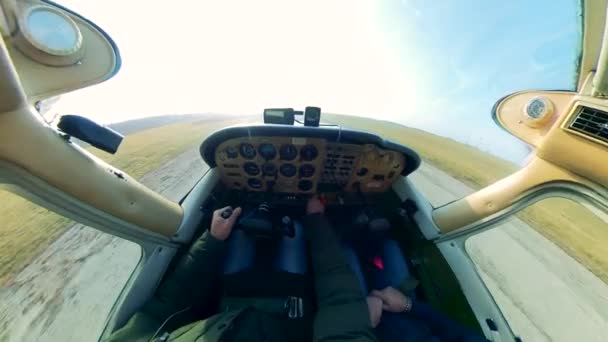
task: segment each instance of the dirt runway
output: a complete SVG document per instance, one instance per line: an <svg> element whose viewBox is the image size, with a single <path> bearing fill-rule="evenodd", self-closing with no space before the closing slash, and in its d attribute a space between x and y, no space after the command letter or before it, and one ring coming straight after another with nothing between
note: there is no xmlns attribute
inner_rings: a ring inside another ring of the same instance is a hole
<svg viewBox="0 0 608 342"><path fill-rule="evenodd" d="M114 302L140 258L140 247L133 243L76 223L31 264L15 277L15 281L9 286L0 289L0 341L28 342L33 341L72 341L76 342L95 341L105 325L107 316ZM180 155L156 170L144 176L140 181L147 186L174 201L179 201L205 172L209 168L203 163L197 147ZM42 235L44 226L40 228Z"/></svg>

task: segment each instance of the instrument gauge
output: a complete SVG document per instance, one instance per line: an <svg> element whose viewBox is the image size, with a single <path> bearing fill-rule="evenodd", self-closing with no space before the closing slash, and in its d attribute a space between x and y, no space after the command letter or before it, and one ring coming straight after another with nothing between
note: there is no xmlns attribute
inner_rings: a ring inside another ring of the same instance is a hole
<svg viewBox="0 0 608 342"><path fill-rule="evenodd" d="M298 182L298 189L302 191L308 191L312 189L313 185L313 183L309 180L302 180Z"/></svg>
<svg viewBox="0 0 608 342"><path fill-rule="evenodd" d="M240 146L239 151L240 149L240 154L246 159L251 159L255 158L256 154L256 151L252 144L246 143L242 143Z"/></svg>
<svg viewBox="0 0 608 342"><path fill-rule="evenodd" d="M315 159L318 155L318 151L316 147L313 145L308 144L310 145L306 145L301 149L300 154L302 160L307 161L311 161Z"/></svg>
<svg viewBox="0 0 608 342"><path fill-rule="evenodd" d="M263 174L268 176L272 176L276 175L277 170L275 165L271 163L267 163L262 166L262 170Z"/></svg>
<svg viewBox="0 0 608 342"><path fill-rule="evenodd" d="M364 167L363 167L359 169L356 174L357 174L357 176L361 177L365 176L368 172L368 169Z"/></svg>
<svg viewBox="0 0 608 342"><path fill-rule="evenodd" d="M279 170L282 176L283 175L285 177L292 177L296 175L297 171L296 167L292 164L287 163L282 165L281 166Z"/></svg>
<svg viewBox="0 0 608 342"><path fill-rule="evenodd" d="M282 160L290 161L296 158L298 154L298 151L296 147L292 144L284 144L286 145L281 145L279 153Z"/></svg>
<svg viewBox="0 0 608 342"><path fill-rule="evenodd" d="M230 146L226 148L225 151L228 158L233 159L238 157L238 151L234 146Z"/></svg>
<svg viewBox="0 0 608 342"><path fill-rule="evenodd" d="M308 178L313 176L315 172L315 169L313 165L309 164L303 164L299 169L299 177L302 178Z"/></svg>
<svg viewBox="0 0 608 342"><path fill-rule="evenodd" d="M248 175L253 176L255 176L259 174L260 170L258 166L254 163L252 162L248 162L243 165L244 172L245 171Z"/></svg>
<svg viewBox="0 0 608 342"><path fill-rule="evenodd" d="M260 180L256 178L249 178L247 184L248 182L249 187L253 188L254 189L259 189L261 188L263 184L262 184L261 180Z"/></svg>
<svg viewBox="0 0 608 342"><path fill-rule="evenodd" d="M30 58L43 64L54 66L66 66L73 65L82 59L84 52L83 36L77 23L62 11L58 9L48 6L31 6L18 16L18 25L19 29L15 35L14 42L18 49Z"/></svg>
<svg viewBox="0 0 608 342"><path fill-rule="evenodd" d="M263 158L267 160L271 160L275 158L277 153L276 149L273 144L268 143L264 143L259 145L259 153Z"/></svg>
<svg viewBox="0 0 608 342"><path fill-rule="evenodd" d="M525 124L530 127L535 128L539 128L548 123L551 118L552 118L555 111L555 107L553 103L550 99L542 96L531 99L524 108Z"/></svg>

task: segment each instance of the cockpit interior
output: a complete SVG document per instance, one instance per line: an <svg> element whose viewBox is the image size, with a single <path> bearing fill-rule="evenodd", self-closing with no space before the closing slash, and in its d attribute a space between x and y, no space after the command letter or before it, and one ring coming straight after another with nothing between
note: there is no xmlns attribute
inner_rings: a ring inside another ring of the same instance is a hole
<svg viewBox="0 0 608 342"><path fill-rule="evenodd" d="M500 232L519 247L544 234L548 244L560 242L559 257L546 258L535 254L540 248L525 248L543 273L547 262L561 270L561 260L587 260L607 280L608 260L596 235L608 241L608 231L592 220L579 225L588 215L553 206L528 216L526 237L508 235L519 227L495 229L501 224L524 221L518 213L540 201L560 197L582 204L587 213L604 218L608 212L608 47L607 1L582 1L571 14L573 67L567 74L572 87L562 90L525 90L480 101L474 93L462 112L470 112L469 104L495 104L479 115L522 148L526 158L518 165L485 152L482 140L473 146L409 126L378 120L371 105L367 118L324 112L318 107L265 109L253 124L243 115L226 115L226 121L214 120L211 112L197 129L188 121L188 146L179 153L194 155L198 163L187 164L200 171L182 197L171 198L145 184L143 175L127 169L130 159L119 165L113 157L126 136L81 114L44 116L42 108L56 97L106 81L116 75L123 64L117 45L102 28L75 12L49 0L0 0L0 187L63 217L49 225L50 236L65 218L121 240L139 247L137 264L97 324L101 340L110 338L151 309L165 311L144 340L167 340L179 327L163 333L166 323L183 311L164 302L173 277L192 263L191 254L215 248L196 244L210 236L214 222L234 224L228 233L251 238L255 247L227 248L245 254L252 267L248 278L225 271L223 281L207 282L210 298L288 297L272 310L301 319L301 299L314 296L310 244L291 243L286 249L282 242L298 236L308 218L323 213L341 246L350 246L354 252L353 273L366 282L380 270L404 276L403 292L484 338L500 341L521 341L517 325L523 318L533 328L517 298L503 306L492 291L506 278L499 273L490 284L483 278L496 267L489 260L479 269L466 243L486 232ZM437 79L423 100L413 91L406 98L419 101L424 115L435 115L427 103L440 103L442 111L450 111L459 92L450 101L444 99L447 68L437 70ZM276 277L277 254L305 250L294 257L306 278ZM606 297L586 288L578 296L588 301L583 310L603 313L596 326L607 326ZM530 55L530 69L546 70L536 60L550 56L558 39L552 36L534 54L518 45L515 52ZM191 323L229 312L227 304L215 303L187 311ZM551 286L534 278L538 272L531 272L527 300L540 298ZM178 297L199 298L198 286L175 286L168 291ZM521 249L503 250L503 240L495 239L492 252L515 259ZM401 98L401 83L395 80L395 98L405 119L410 103ZM181 133L171 130L150 149L162 150ZM553 301L539 303L537 320L545 321ZM503 266L514 280L523 262L514 265L509 258ZM161 46L179 63L181 51L163 41ZM452 77L458 85L469 74L455 71ZM567 320L557 314L551 324L554 328ZM154 93L142 86L147 101L154 102ZM455 114L461 127L468 127L465 115ZM232 324L218 324L214 330L230 331ZM441 43L434 57L450 53ZM495 82L486 69L480 82ZM568 275L562 283L582 287ZM206 280L205 275L189 272L195 281ZM25 233L17 229L7 246ZM508 320L505 307L521 319ZM571 299L570 286L559 297ZM397 260L399 270L394 271L388 260ZM169 159L158 160L155 168L162 168ZM415 177L428 169L424 182ZM579 273L593 268L581 263ZM441 118L444 126L451 129L449 119ZM136 25L139 11L129 17ZM400 314L413 307L406 302ZM440 192L441 204L432 200ZM155 64L146 77L159 69ZM332 115L343 120L324 120ZM225 241L215 236L206 241ZM548 75L563 74L561 68ZM582 322L577 332L587 329ZM340 269L329 263L328 270ZM275 23L266 23L273 32ZM471 129L486 129L482 124Z"/></svg>

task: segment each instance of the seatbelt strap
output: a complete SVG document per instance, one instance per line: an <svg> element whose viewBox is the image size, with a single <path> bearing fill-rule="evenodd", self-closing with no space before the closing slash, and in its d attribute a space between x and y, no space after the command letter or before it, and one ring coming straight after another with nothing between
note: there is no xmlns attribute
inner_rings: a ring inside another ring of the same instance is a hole
<svg viewBox="0 0 608 342"><path fill-rule="evenodd" d="M285 316L290 319L304 318L306 311L312 309L306 309L312 305L300 297L288 296L290 297L264 298L255 298L231 297L223 298L221 305L222 310L226 311L251 307L261 311L273 314Z"/></svg>

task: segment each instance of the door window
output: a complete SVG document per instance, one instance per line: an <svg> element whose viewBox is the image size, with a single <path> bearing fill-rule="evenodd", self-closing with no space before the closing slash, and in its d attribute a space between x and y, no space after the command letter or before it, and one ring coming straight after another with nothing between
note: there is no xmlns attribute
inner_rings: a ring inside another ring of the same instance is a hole
<svg viewBox="0 0 608 342"><path fill-rule="evenodd" d="M537 203L519 213L516 218L468 239L465 246L481 277L515 333L525 341L608 341L608 215L596 209L590 209L570 200L551 198Z"/></svg>
<svg viewBox="0 0 608 342"><path fill-rule="evenodd" d="M0 341L85 341L96 340L103 330L109 312L139 261L141 256L141 247L137 244L77 223L58 215L9 192L1 191L0 260Z"/></svg>

